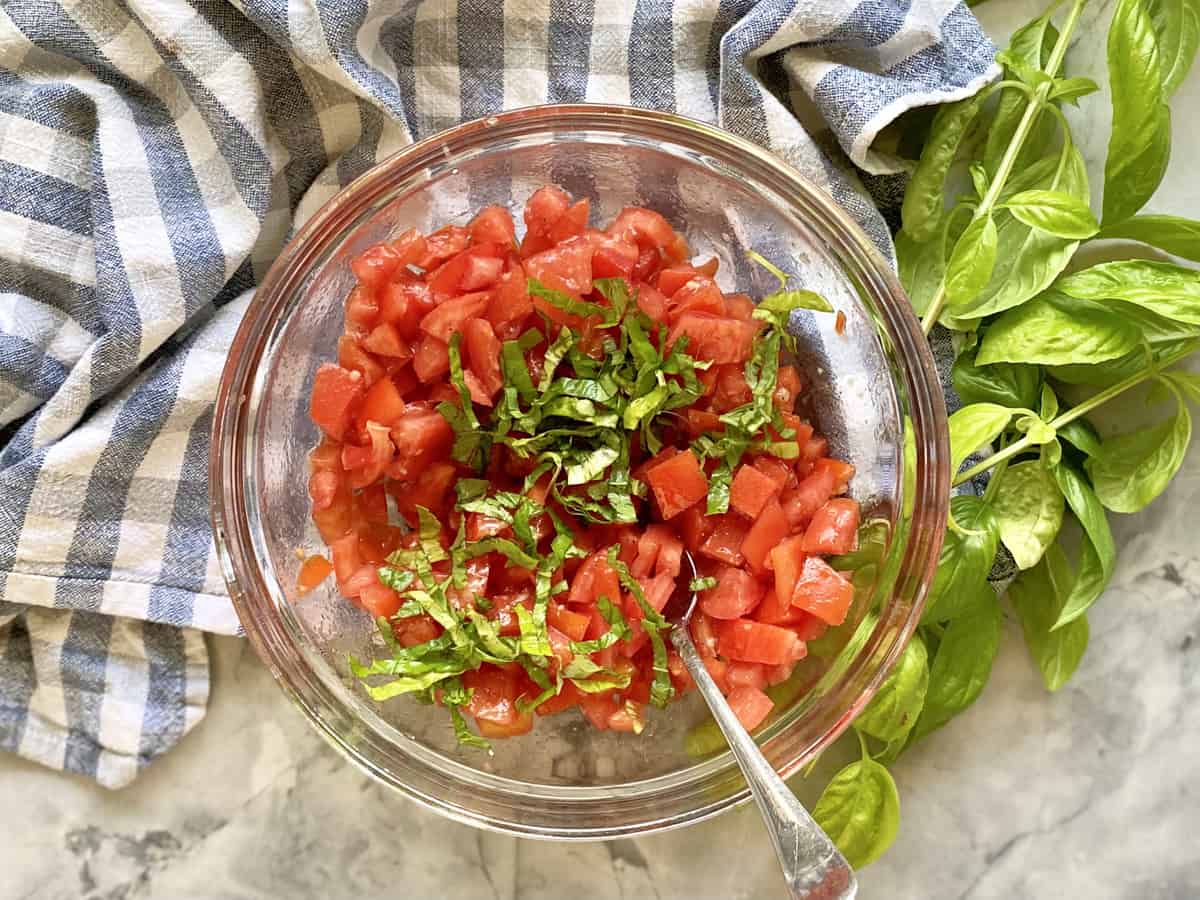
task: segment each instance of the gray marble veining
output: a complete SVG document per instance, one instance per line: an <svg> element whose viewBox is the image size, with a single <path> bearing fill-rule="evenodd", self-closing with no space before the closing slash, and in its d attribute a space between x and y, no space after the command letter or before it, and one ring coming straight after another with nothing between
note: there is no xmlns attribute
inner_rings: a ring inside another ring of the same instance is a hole
<svg viewBox="0 0 1200 900"><path fill-rule="evenodd" d="M244 642L222 637L210 642L215 662L214 698L208 717L179 747L119 794L6 756L0 758L0 898L125 898L482 898L534 900L633 898L781 898L776 863L754 810L746 806L693 828L643 839L567 845L520 841L459 826L378 788L325 745L290 706ZM1195 446L1169 493L1140 515L1115 520L1121 562L1112 585L1091 616L1092 642L1077 678L1053 697L1043 690L1012 622L988 688L973 709L916 748L894 768L902 798L902 833L887 856L861 873L862 897L895 900L1077 897L1182 900L1200 897L1200 447ZM1195 72L1175 99L1175 163L1152 205L1159 213L1200 214L1200 189L1192 170L1200 138L1200 79ZM1106 103L1097 99L1073 117L1094 184L1099 184L1107 129ZM1087 12L1070 61L1074 72L1103 79L1103 3ZM976 9L993 35L1002 36L1041 6L1025 0L994 0Z"/></svg>

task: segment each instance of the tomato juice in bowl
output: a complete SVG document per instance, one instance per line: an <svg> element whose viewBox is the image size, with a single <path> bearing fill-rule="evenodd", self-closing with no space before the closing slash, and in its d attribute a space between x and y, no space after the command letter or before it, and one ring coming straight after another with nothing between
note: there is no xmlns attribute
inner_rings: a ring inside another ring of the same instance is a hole
<svg viewBox="0 0 1200 900"><path fill-rule="evenodd" d="M838 734L867 699L913 628L940 542L946 490L944 415L927 350L895 279L864 236L832 201L762 150L698 123L633 109L581 106L524 109L461 127L409 148L366 174L327 205L283 252L251 305L229 358L214 426L212 482L214 522L227 581L247 633L281 684L326 737L375 777L445 813L475 824L541 837L594 837L637 833L691 822L725 808L746 793L731 759L703 742L705 711L694 696L648 715L641 735L594 731L575 713L544 718L528 735L494 742L492 754L458 747L442 710L399 698L376 705L348 670L347 657L371 658L374 627L370 617L345 603L330 584L297 601L298 551L322 547L309 519L306 455L318 437L307 408L318 366L334 357L346 298L355 283L350 261L369 247L412 228L428 232L445 223L464 225L484 206L499 205L517 214L536 188L552 182L589 201L594 222L608 222L629 205L662 212L699 256L717 256L720 288L759 298L775 289L772 275L749 261L752 250L782 266L798 286L818 291L845 315L844 327L832 316L794 315L804 380L812 386L810 415L836 454L857 467L850 491L876 525L870 544L877 552L857 566L855 600L843 632L805 666L803 690L757 735L778 769L791 773Z"/></svg>

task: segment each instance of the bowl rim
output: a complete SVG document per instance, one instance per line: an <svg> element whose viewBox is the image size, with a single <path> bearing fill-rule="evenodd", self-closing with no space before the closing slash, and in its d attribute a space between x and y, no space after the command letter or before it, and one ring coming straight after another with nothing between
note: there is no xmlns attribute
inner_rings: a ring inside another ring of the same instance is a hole
<svg viewBox="0 0 1200 900"><path fill-rule="evenodd" d="M254 649L286 694L327 741L365 772L433 810L463 823L511 834L552 839L593 839L659 832L706 819L750 797L744 784L684 815L630 826L548 826L501 820L462 807L401 780L373 764L306 698L322 692L321 677L308 665L302 674L285 668L259 625L253 602L264 584L260 566L246 564L259 556L244 517L246 497L238 495L242 480L236 463L246 457L245 403L256 375L247 348L261 348L280 323L263 316L263 310L303 280L320 245L312 241L348 211L363 206L388 189L397 170L419 171L423 166L462 151L490 133L536 126L546 131L595 130L653 139L655 130L679 141L706 143L742 155L776 181L771 186L787 200L789 191L820 211L820 222L808 221L821 238L835 240L875 282L873 294L904 360L905 388L912 418L927 425L918 446L915 502L926 520L904 545L904 563L916 552L923 559L907 577L917 579L910 609L894 641L847 710L806 751L776 767L788 778L840 736L877 690L915 631L941 547L949 495L948 443L945 406L931 351L893 269L864 231L830 195L772 152L715 126L678 115L625 106L602 104L545 104L506 111L466 122L407 146L371 167L324 203L282 248L251 300L231 344L220 382L210 442L210 514L219 563L237 614ZM736 765L727 751L715 757L718 771L738 779ZM867 641L878 641L877 626ZM622 784L648 784L654 779ZM863 662L861 652L851 665Z"/></svg>

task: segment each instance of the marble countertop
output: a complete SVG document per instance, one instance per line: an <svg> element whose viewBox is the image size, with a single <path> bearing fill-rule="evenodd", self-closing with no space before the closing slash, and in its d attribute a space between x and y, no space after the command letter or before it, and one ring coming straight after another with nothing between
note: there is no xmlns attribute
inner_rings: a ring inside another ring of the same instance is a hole
<svg viewBox="0 0 1200 900"><path fill-rule="evenodd" d="M565 845L522 841L455 824L381 789L332 751L289 705L244 641L217 637L209 642L214 661L214 697L207 718L173 751L120 793L0 755L0 898L366 898L392 896L416 898L767 898L784 896L773 856L753 808L745 806L689 829L641 839ZM1200 441L1168 493L1141 514L1114 520L1121 560L1112 585L1091 613L1092 643L1075 679L1055 696L1045 693L1012 621L988 687L975 707L910 752L893 768L902 798L902 832L888 855L861 873L861 897L894 900L941 898L1200 898L1200 541L1195 537L1200 496ZM1200 211L1200 188L1190 167L1200 146L1200 101L1200 73L1194 72L1175 98L1174 163L1151 208L1195 217ZM1070 61L1072 71L1102 80L1105 3L1095 3L1085 15ZM1100 180L1108 124L1105 100L1072 117L1095 186ZM976 10L998 41L1042 7L1028 0L992 0Z"/></svg>

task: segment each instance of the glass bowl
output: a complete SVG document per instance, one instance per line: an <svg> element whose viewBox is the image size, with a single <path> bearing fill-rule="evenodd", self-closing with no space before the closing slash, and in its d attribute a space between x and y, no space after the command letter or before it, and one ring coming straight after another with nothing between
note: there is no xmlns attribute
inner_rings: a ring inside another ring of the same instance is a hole
<svg viewBox="0 0 1200 900"><path fill-rule="evenodd" d="M470 824L533 837L591 839L651 832L703 820L748 797L730 753L704 744L707 712L694 692L664 711L653 710L641 736L594 731L576 711L539 719L531 735L495 742L494 754L457 747L444 711L401 698L379 705L367 698L346 668L347 654L370 656L374 624L327 585L298 600L295 586L301 552L323 548L310 521L306 455L319 436L308 415L308 396L317 365L334 357L355 253L411 227L429 231L445 223L465 224L482 205L504 204L519 222L524 200L536 187L552 182L591 202L593 222L608 222L624 205L646 206L665 214L699 256L717 255L721 288L761 297L775 288L771 275L746 260L754 249L795 276L794 284L818 291L846 316L842 328L829 313L794 315L814 423L829 439L833 453L857 466L851 492L877 524L873 558L855 575L856 597L849 620L798 668L791 699L757 735L768 759L785 777L796 772L838 736L870 698L916 626L941 545L949 492L945 412L931 357L897 278L864 233L832 199L770 153L723 131L679 117L619 106L561 105L518 110L462 125L409 147L362 175L325 205L288 244L257 291L231 348L216 407L211 458L211 511L221 566L246 634L285 692L330 742L374 778L448 816Z"/></svg>

